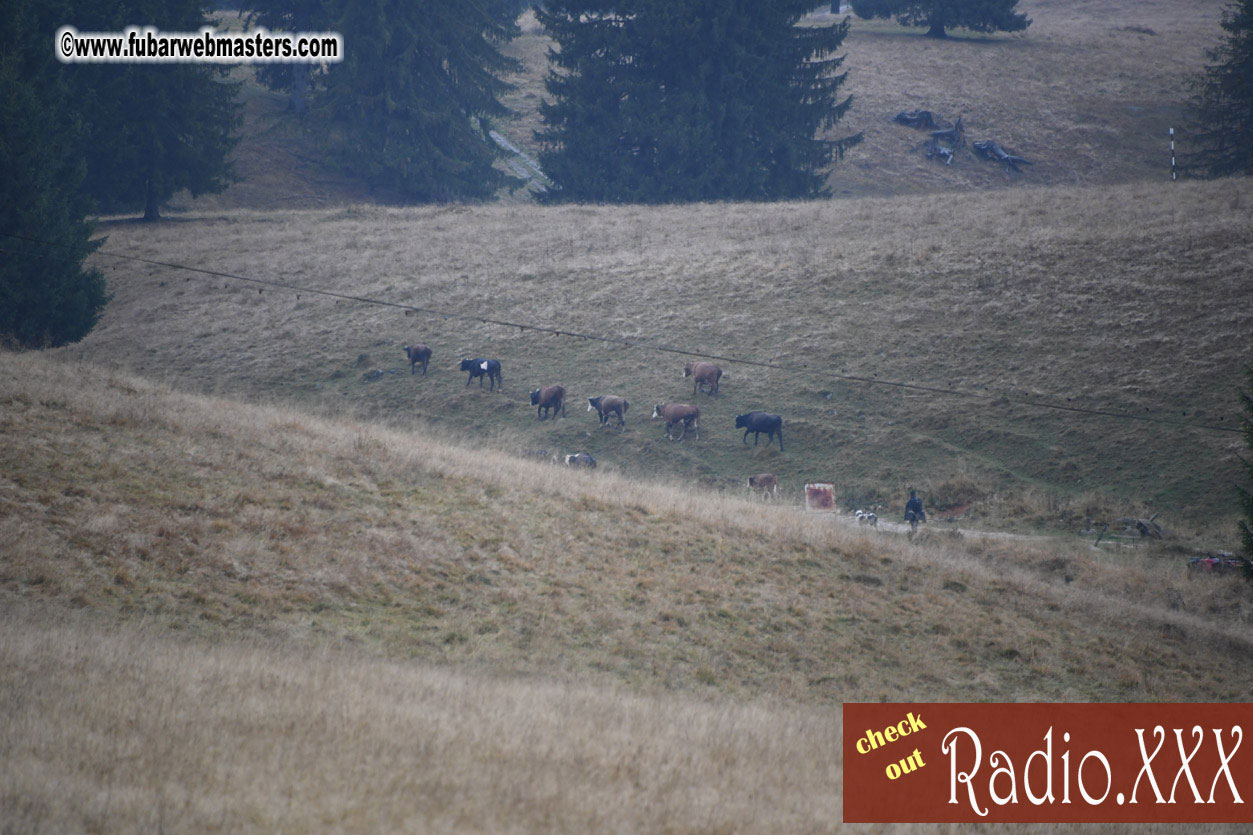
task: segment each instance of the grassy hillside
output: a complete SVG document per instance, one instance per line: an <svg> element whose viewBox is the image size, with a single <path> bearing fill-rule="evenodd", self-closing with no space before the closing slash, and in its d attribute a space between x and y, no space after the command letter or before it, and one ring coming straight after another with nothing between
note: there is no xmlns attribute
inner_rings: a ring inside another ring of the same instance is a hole
<svg viewBox="0 0 1253 835"><path fill-rule="evenodd" d="M183 394L95 367L6 354L3 386L5 594L59 601L208 634L219 628L361 642L383 653L463 662L509 672L572 672L643 685L752 696L777 693L815 702L887 698L895 686L928 698L954 698L989 670L988 697L1223 697L1243 686L1245 672L1221 661L1244 633L1226 617L1249 609L1234 584L1189 582L1170 553L1100 554L1079 543L1042 547L1011 538L970 541L929 530L925 547L798 510L595 472L578 472L364 422L319 420L286 408L265 408ZM1206 657L1210 675L1171 678L1177 646L1161 630L1223 637ZM1150 624L1131 653L1102 634L1109 618ZM1076 662L1079 645L1096 655Z"/></svg>
<svg viewBox="0 0 1253 835"><path fill-rule="evenodd" d="M97 366L3 354L0 381L0 538L0 671L0 813L21 830L170 826L277 829L436 826L584 831L610 819L627 829L825 831L839 819L838 704L846 700L1054 700L1248 700L1248 593L1224 577L1188 581L1169 553L1098 554L1088 547L932 536L920 544L777 507L630 480L607 472L575 473L414 433L184 394Z"/></svg>
<svg viewBox="0 0 1253 835"><path fill-rule="evenodd" d="M271 290L169 269L98 257L115 296L96 331L60 353L170 381L181 388L361 415L402 427L436 425L464 440L504 450L591 451L610 468L629 474L663 474L689 486L737 483L754 472L774 471L792 492L806 481L834 481L849 501L882 502L897 513L911 485L941 507L973 505L986 523L1015 520L1076 530L1097 519L1161 510L1167 524L1212 537L1227 537L1240 436L1019 406L1032 399L1162 419L1233 425L1253 314L1243 300L1253 292L1249 183L1230 181L1117 188L986 192L912 199L659 208L498 206L212 214L154 227L123 224L106 227L108 250L409 304L802 367L799 374L728 363L719 397L693 396L681 356ZM653 402L694 400L704 410L702 439L671 444L648 418ZM785 451L744 448L733 415L753 409L776 411L785 417ZM599 430L583 398L611 391L632 402L626 433ZM482 354L504 361L504 393L467 388L457 360ZM571 393L567 419L538 423L526 400L530 388L558 382ZM991 401L848 383L838 373L948 387L1002 399ZM410 377L400 346L425 340L435 351L429 376Z"/></svg>

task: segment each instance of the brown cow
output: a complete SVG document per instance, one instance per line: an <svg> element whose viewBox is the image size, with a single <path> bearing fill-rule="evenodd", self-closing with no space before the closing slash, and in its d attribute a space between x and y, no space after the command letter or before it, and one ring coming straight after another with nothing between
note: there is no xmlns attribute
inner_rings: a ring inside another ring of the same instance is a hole
<svg viewBox="0 0 1253 835"><path fill-rule="evenodd" d="M696 439L700 438L700 428L699 424L700 408L686 404L672 403L668 404L655 404L652 420L663 419L666 423L666 430L668 439L673 440L672 433L672 427L679 422L683 422L683 429L678 440L682 441L689 426L694 427L696 431Z"/></svg>
<svg viewBox="0 0 1253 835"><path fill-rule="evenodd" d="M415 373L415 367L418 363L422 364L424 377L427 373L427 369L429 361L432 355L431 349L425 344L418 343L413 345L404 347L406 355L411 365L411 375Z"/></svg>
<svg viewBox="0 0 1253 835"><path fill-rule="evenodd" d="M551 385L532 391L530 395L531 405L537 406L537 416L540 421L545 420L548 415L544 414L551 409L552 415L555 419L557 410L560 409L562 418L565 416L564 402L565 388L559 385Z"/></svg>
<svg viewBox="0 0 1253 835"><path fill-rule="evenodd" d="M612 395L603 395L601 396L588 398L589 404L588 411L597 411L601 426L607 424L610 415L616 414L618 419L617 427L625 429L625 414L629 407L629 403L623 398Z"/></svg>
<svg viewBox="0 0 1253 835"><path fill-rule="evenodd" d="M706 386L710 387L706 393L712 396L716 394L718 390L720 378L723 374L722 370L712 363L701 361L685 363L684 377L694 377L694 383L693 396L700 390L705 390Z"/></svg>
<svg viewBox="0 0 1253 835"><path fill-rule="evenodd" d="M774 474L764 473L749 477L747 483L749 488L765 497L772 498L776 496L778 481Z"/></svg>

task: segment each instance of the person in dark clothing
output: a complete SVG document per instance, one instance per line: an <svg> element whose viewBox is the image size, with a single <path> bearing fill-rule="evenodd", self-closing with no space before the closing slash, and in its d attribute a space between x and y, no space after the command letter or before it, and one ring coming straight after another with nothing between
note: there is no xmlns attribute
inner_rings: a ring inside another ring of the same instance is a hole
<svg viewBox="0 0 1253 835"><path fill-rule="evenodd" d="M916 492L911 489L909 493L909 497L905 509L905 521L909 523L911 527L911 533L915 531L919 522L925 523L926 517L921 500L916 496Z"/></svg>

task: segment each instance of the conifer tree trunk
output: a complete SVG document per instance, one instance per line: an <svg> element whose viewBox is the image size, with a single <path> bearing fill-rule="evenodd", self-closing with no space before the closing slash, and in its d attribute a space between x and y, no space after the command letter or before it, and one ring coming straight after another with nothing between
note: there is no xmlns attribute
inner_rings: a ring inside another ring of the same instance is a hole
<svg viewBox="0 0 1253 835"><path fill-rule="evenodd" d="M160 219L159 210L159 204L156 191L153 185L153 180L150 175L146 182L145 189L145 206L143 220L147 222L156 221Z"/></svg>
<svg viewBox="0 0 1253 835"><path fill-rule="evenodd" d="M160 217L160 206L157 196L157 190L153 185L153 174L149 171L147 181L144 181L144 221L159 221Z"/></svg>

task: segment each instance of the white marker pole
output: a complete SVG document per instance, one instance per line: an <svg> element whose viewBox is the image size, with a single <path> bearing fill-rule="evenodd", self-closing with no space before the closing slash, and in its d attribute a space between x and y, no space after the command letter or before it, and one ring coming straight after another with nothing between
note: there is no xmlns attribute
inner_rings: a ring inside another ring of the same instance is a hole
<svg viewBox="0 0 1253 835"><path fill-rule="evenodd" d="M1174 127L1169 128L1171 156L1171 176L1172 182L1176 180L1175 146L1174 131Z"/></svg>

